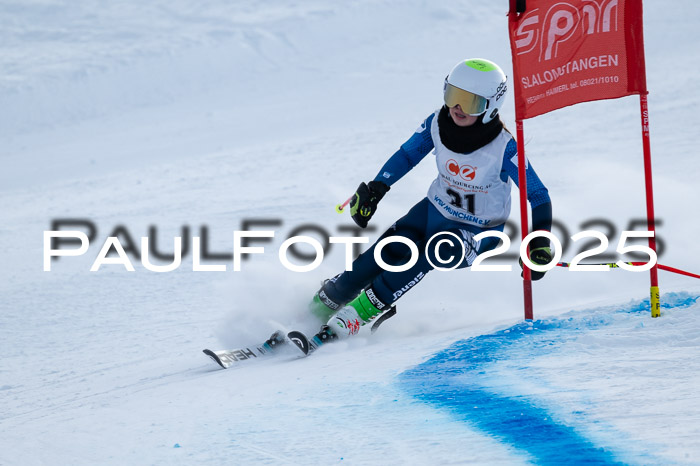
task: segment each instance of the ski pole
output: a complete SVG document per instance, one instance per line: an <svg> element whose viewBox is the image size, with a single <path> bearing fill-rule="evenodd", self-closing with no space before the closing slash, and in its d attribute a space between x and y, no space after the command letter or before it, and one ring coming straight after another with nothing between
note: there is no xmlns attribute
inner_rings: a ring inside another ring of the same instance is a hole
<svg viewBox="0 0 700 466"><path fill-rule="evenodd" d="M682 275L700 279L700 274L696 274L672 267L660 264L657 263L657 267L661 270L670 272ZM596 264L580 264L583 265L600 265L607 266L611 268L619 268L619 265L616 263L598 263ZM646 262L624 262L627 264L633 266L640 266L646 264ZM560 262L556 264L559 267L569 267L571 263L564 262Z"/></svg>
<svg viewBox="0 0 700 466"><path fill-rule="evenodd" d="M351 201L354 197L354 194L348 198L344 203L336 205L336 212L340 214L342 214L344 210L344 209Z"/></svg>
<svg viewBox="0 0 700 466"><path fill-rule="evenodd" d="M611 268L619 268L619 265L616 263L597 263L593 264L579 264L582 265L590 265L603 266L607 266ZM625 264L633 266L638 266L646 264L646 262L625 262ZM564 262L560 262L556 264L556 266L561 267L566 267L568 268L571 264L572 263Z"/></svg>

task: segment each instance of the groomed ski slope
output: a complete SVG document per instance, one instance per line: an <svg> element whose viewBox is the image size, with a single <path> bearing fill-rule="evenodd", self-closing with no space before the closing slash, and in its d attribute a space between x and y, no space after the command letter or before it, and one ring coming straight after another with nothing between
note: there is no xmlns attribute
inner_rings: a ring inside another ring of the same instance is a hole
<svg viewBox="0 0 700 466"><path fill-rule="evenodd" d="M294 273L281 266L276 251L297 226L312 224L340 237L351 221L332 209L375 173L386 159L441 102L442 79L457 60L478 55L496 61L512 76L506 26L507 2L438 4L358 1L343 5L279 0L241 4L189 0L105 3L58 0L0 4L0 452L0 464L561 464L565 462L648 464L696 464L700 462L700 303L700 283L690 278L661 273L662 318L651 320L647 310L648 275L615 270L603 274L553 270L534 286L536 322L522 323L520 273L435 272L399 301L399 313L376 333L325 347L307 360L287 356L223 371L200 352L204 348L227 348L259 343L277 328L313 330L303 308L321 280L343 269L344 254L336 246L314 272ZM614 252L620 232L645 215L638 98L581 104L525 122L527 154L552 195L555 216L571 235L587 228L603 230ZM696 4L683 0L670 8L657 2L645 3L645 32L658 231L664 247L659 262L699 273L698 164L694 148L700 127ZM117 264L88 272L104 241L119 226L138 244L154 225L159 252L172 251L174 236L201 236L207 226L210 253L231 252L234 234L249 219L274 219L275 237L236 271L226 258L208 262L227 266L227 272L193 272L191 251L176 271L160 274L148 271L133 256L134 273ZM85 256L52 261L52 272L43 272L43 234L55 219L88 219L98 231ZM435 171L430 155L382 200L370 241L424 195ZM503 108L506 125L514 129L512 100ZM571 259L581 248L570 244L564 259Z"/></svg>

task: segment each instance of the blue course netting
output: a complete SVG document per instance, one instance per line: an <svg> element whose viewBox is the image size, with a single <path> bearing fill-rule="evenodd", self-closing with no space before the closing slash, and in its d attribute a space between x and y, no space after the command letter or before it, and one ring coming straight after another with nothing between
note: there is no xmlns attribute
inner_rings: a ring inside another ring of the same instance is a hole
<svg viewBox="0 0 700 466"><path fill-rule="evenodd" d="M516 358L522 353L522 345L526 342L530 357L548 353L552 345L576 338L586 331L610 325L620 313L649 313L649 299L607 312L582 312L576 316L525 322L497 332L456 342L427 361L399 375L401 386L418 399L449 410L452 415L528 455L538 464L621 464L611 449L597 445L571 426L556 421L551 412L524 396L498 394L488 388L488 367L491 363ZM695 304L700 297L683 293L663 295L662 308L683 308Z"/></svg>

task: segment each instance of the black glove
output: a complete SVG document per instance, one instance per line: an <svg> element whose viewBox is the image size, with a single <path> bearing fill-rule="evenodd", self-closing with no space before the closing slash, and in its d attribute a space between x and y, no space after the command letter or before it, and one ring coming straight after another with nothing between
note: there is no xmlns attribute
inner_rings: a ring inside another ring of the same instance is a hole
<svg viewBox="0 0 700 466"><path fill-rule="evenodd" d="M369 221L377 209L377 204L390 189L390 187L381 181L371 181L367 183L362 182L358 188L353 198L350 203L350 211L352 218L359 227L366 228Z"/></svg>
<svg viewBox="0 0 700 466"><path fill-rule="evenodd" d="M552 261L553 257L551 251L549 247L539 247L534 249L529 252L529 257L532 262L537 265L547 265ZM539 272L531 269L531 279L534 281L541 279L545 274L547 272ZM522 258L519 261L521 268L523 268ZM523 276L521 272L521 277Z"/></svg>

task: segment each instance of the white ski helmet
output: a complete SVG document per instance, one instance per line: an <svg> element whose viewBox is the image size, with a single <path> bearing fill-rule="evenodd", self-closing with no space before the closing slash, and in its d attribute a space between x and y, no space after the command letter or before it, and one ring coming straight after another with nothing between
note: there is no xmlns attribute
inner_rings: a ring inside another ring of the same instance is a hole
<svg viewBox="0 0 700 466"><path fill-rule="evenodd" d="M475 116L484 114L483 123L487 123L496 117L500 108L504 102L507 89L507 77L498 65L488 60L479 58L474 58L458 62L445 79L444 86L444 99L447 106L451 108L459 104L463 112Z"/></svg>

